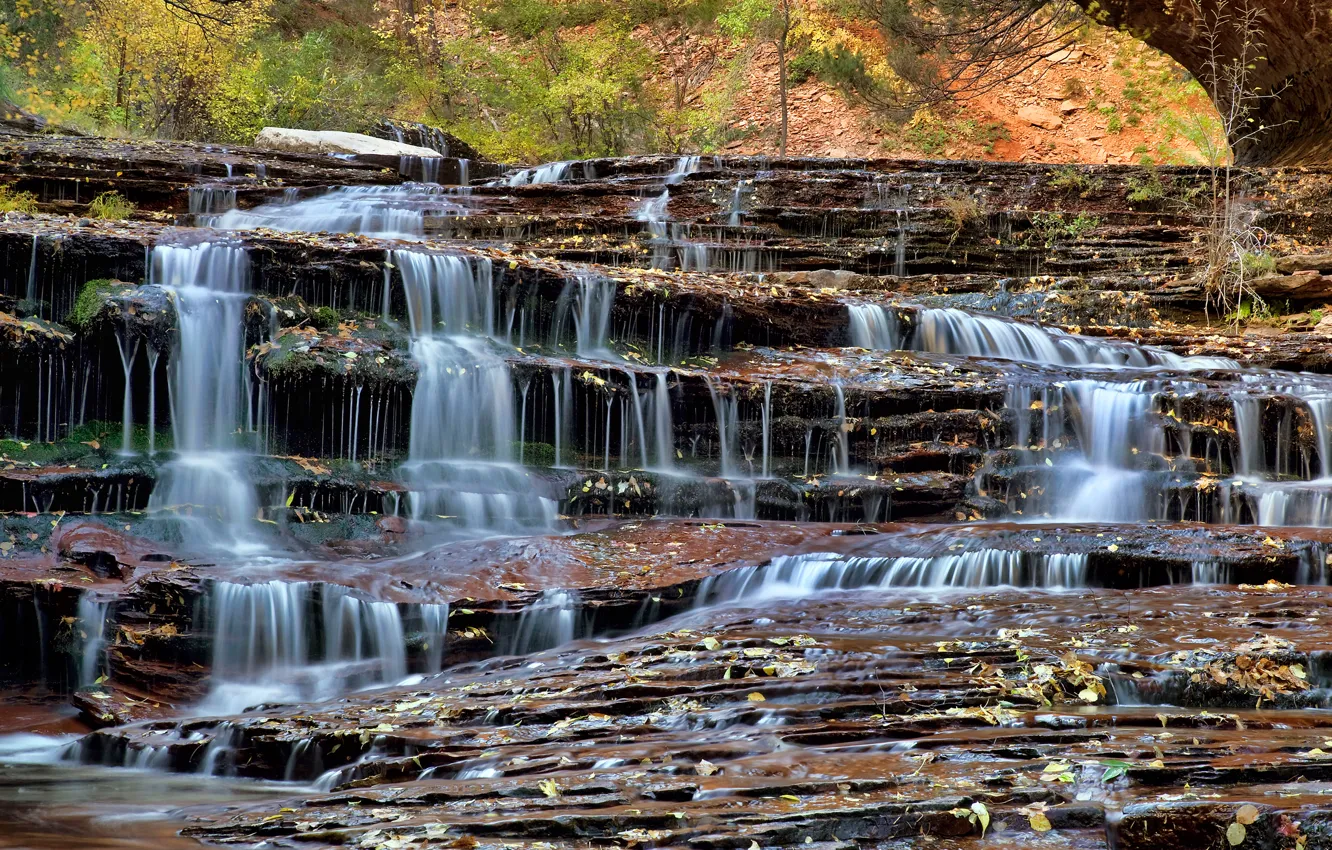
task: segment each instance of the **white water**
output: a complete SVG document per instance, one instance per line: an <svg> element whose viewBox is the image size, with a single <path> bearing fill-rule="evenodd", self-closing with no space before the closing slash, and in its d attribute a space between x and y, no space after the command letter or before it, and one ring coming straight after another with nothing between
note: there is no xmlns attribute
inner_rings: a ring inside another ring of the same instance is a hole
<svg viewBox="0 0 1332 850"><path fill-rule="evenodd" d="M534 602L523 609L513 636L505 645L503 651L511 655L527 655L572 641L577 635L581 604L576 591L553 589L542 592Z"/></svg>
<svg viewBox="0 0 1332 850"><path fill-rule="evenodd" d="M409 673L407 634L410 626L421 639L418 672L433 673L440 669L447 626L448 605L404 604L363 600L342 586L276 581L253 584L216 582L208 590L206 620L211 623L213 647L210 694L199 710L204 713L233 714L260 702L326 699L353 688L401 682Z"/></svg>
<svg viewBox="0 0 1332 850"><path fill-rule="evenodd" d="M563 182L569 179L572 165L572 161L561 161L545 164L535 168L520 170L509 176L505 182L509 186L513 187L525 185L555 183Z"/></svg>
<svg viewBox="0 0 1332 850"><path fill-rule="evenodd" d="M555 307L551 344L555 348L565 335L568 324L572 321L576 343L576 352L581 357L610 360L620 359L610 347L611 317L617 283L608 277L590 272L578 272L573 279L566 283Z"/></svg>
<svg viewBox="0 0 1332 850"><path fill-rule="evenodd" d="M424 238L428 219L468 215L465 196L436 185L408 183L404 185L340 187L316 197L260 206L250 210L233 210L211 219L211 226L224 230L252 230L262 228L288 232L354 233L387 238L418 240Z"/></svg>
<svg viewBox="0 0 1332 850"><path fill-rule="evenodd" d="M553 528L558 510L554 500L535 493L531 475L515 462L514 447L518 432L514 410L514 387L507 361L496 349L492 267L488 259L392 251L393 264L400 270L407 298L412 356L420 369L412 403L409 458L402 469L410 489L409 503L415 519L447 518L470 530L512 532Z"/></svg>
<svg viewBox="0 0 1332 850"><path fill-rule="evenodd" d="M916 327L910 343L913 350L944 354L998 358L1045 365L1127 367L1143 368L1156 366L1177 369L1236 369L1238 364L1226 358L1184 357L1162 349L1077 336L1056 328L971 313L953 308L921 309L916 312ZM903 345L903 336L896 316L890 308L878 305L849 305L852 345L870 349L897 349Z"/></svg>
<svg viewBox="0 0 1332 850"><path fill-rule="evenodd" d="M80 638L79 671L79 687L85 687L93 684L100 674L106 646L105 631L109 604L107 600L95 598L90 592L85 592L79 599L75 628Z"/></svg>
<svg viewBox="0 0 1332 850"><path fill-rule="evenodd" d="M159 245L152 250L150 282L169 288L176 306L177 333L167 372L176 458L164 465L150 500L150 510L172 510L179 516L221 521L224 530L219 534L211 523L197 524L200 533L209 544L251 552L259 546L253 541L253 521L257 511L255 492L244 470L245 457L237 436L246 426L243 415L248 405L249 389L244 357L243 308L249 296L249 257L242 248L225 242L206 242L190 245Z"/></svg>
<svg viewBox="0 0 1332 850"><path fill-rule="evenodd" d="M800 598L823 591L905 587L962 588L1017 586L1051 589L1086 586L1087 556L1079 554L1051 554L980 548L974 551L934 557L851 557L830 552L776 557L767 565L733 569L704 580L699 587L698 606L741 601Z"/></svg>

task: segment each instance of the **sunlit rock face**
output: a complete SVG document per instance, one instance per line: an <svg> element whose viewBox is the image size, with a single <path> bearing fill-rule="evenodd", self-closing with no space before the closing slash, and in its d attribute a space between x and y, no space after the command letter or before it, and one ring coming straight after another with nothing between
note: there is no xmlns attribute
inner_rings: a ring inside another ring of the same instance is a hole
<svg viewBox="0 0 1332 850"><path fill-rule="evenodd" d="M1144 39L1146 43L1172 57L1206 86L1222 108L1230 108L1237 84L1243 91L1250 109L1235 121L1236 163L1246 165L1314 165L1332 163L1332 63L1328 58L1332 45L1332 31L1312 23L1322 12L1309 4L1273 0L1181 2L1125 0L1077 0L1095 20ZM1237 62L1249 68L1242 77L1233 77L1229 71Z"/></svg>

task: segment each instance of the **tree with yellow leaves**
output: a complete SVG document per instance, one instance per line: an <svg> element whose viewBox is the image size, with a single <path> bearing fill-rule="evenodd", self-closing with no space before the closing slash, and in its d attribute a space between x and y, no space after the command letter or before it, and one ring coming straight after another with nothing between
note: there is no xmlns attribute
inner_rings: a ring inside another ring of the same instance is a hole
<svg viewBox="0 0 1332 850"><path fill-rule="evenodd" d="M29 82L19 93L24 101L50 117L136 135L176 137L208 137L211 133L212 107L228 70L250 37L266 25L270 0L103 0L60 7L58 2L45 8L48 17L58 12L58 19L44 20L40 29L26 22L36 18L36 12L0 33L8 44L8 60L26 72ZM43 42L52 42L58 34L65 61L56 65L42 65Z"/></svg>

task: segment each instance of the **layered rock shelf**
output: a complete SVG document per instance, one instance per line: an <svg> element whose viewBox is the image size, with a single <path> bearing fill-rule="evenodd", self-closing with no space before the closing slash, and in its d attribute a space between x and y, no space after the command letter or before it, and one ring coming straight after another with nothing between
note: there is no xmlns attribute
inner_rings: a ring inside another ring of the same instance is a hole
<svg viewBox="0 0 1332 850"><path fill-rule="evenodd" d="M429 127L387 124L377 135L442 154L399 161L17 134L0 139L0 183L36 194L39 209L0 218L0 629L5 703L0 798L33 783L79 782L119 817L133 814L110 790L122 779L194 789L141 833L144 841L284 847L1147 847L1319 847L1329 844L1321 800L1329 681L1324 610L1332 540L1332 339L1319 319L1330 255L1327 171L1240 171L1245 215L1267 234L1272 269L1256 288L1300 320L1243 335L1216 319L1200 281L1210 218L1209 174L1193 169L721 157L636 157L503 169ZM21 816L0 805L0 834L95 834L102 812L41 801ZM138 206L130 221L90 218L90 197L114 189Z"/></svg>

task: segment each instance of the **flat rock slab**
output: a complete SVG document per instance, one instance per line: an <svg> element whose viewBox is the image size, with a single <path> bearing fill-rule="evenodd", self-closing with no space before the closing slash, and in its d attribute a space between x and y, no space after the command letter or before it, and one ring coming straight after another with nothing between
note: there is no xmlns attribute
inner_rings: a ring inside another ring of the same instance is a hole
<svg viewBox="0 0 1332 850"><path fill-rule="evenodd" d="M90 739L91 752L160 747L179 771L197 765L217 736L227 735L239 774L320 781L318 790L294 786L290 799L224 811L193 810L189 833L212 844L270 842L275 846L409 846L441 838L477 846L539 841L571 849L591 840L692 847L804 846L821 842L948 839L952 848L1034 841L1042 831L1072 847L1150 847L1153 834L1219 836L1239 817L1255 835L1290 835L1320 807L1317 791L1332 775L1323 747L1332 730L1326 712L1303 709L1326 682L1308 666L1311 655L1324 651L1329 590L1269 586L1173 588L1124 592L844 593L701 610L622 638L576 643L548 652L457 668L418 686L306 706L274 707L229 719L108 729ZM1128 701L1122 680L1146 664L1188 681L1245 665L1274 671L1269 681L1230 680L1218 690L1185 685L1165 704L1144 690ZM1297 669L1307 677L1279 681L1277 671ZM1121 843L1106 844L1122 813Z"/></svg>
<svg viewBox="0 0 1332 850"><path fill-rule="evenodd" d="M255 139L254 147L296 153L363 155L398 156L412 156L426 158L439 158L443 154L433 149L360 134L337 131L318 131L269 127L264 127Z"/></svg>

